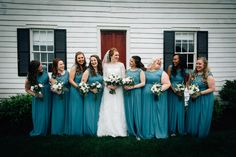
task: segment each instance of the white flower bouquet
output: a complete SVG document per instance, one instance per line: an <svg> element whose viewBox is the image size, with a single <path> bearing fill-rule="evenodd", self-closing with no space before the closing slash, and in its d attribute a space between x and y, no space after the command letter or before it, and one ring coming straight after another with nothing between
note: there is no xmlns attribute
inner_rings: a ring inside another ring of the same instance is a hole
<svg viewBox="0 0 236 157"><path fill-rule="evenodd" d="M193 95L200 91L198 86L193 84L192 83L189 87L189 94L192 95Z"/></svg>
<svg viewBox="0 0 236 157"><path fill-rule="evenodd" d="M97 93L101 91L102 87L101 82L100 84L97 80L95 83L94 81L91 85L90 83L90 90L95 90L96 92L94 94L94 98L96 101L97 97Z"/></svg>
<svg viewBox="0 0 236 157"><path fill-rule="evenodd" d="M51 91L59 95L63 94L65 89L64 84L64 83L60 81L57 81L53 84L51 84Z"/></svg>
<svg viewBox="0 0 236 157"><path fill-rule="evenodd" d="M127 77L123 79L122 78L122 82L123 86L134 86L134 79L131 77Z"/></svg>
<svg viewBox="0 0 236 157"><path fill-rule="evenodd" d="M161 92L162 87L161 84L157 83L153 84L153 86L151 87L151 91L155 96L156 99L158 99L158 96L161 94L162 90Z"/></svg>
<svg viewBox="0 0 236 157"><path fill-rule="evenodd" d="M90 87L87 83L83 82L82 82L78 84L78 89L80 93L84 96L87 95L88 91L89 93Z"/></svg>
<svg viewBox="0 0 236 157"><path fill-rule="evenodd" d="M112 74L112 76L111 74L108 78L104 79L104 80L106 84L106 85L110 86L108 85L115 86L121 86L122 84L122 78L120 76ZM111 94L115 94L115 90L111 89L109 93Z"/></svg>
<svg viewBox="0 0 236 157"><path fill-rule="evenodd" d="M175 90L178 92L184 92L185 88L186 88L184 84L182 83L180 84L176 84Z"/></svg>
<svg viewBox="0 0 236 157"><path fill-rule="evenodd" d="M36 94L42 94L42 89L44 86L43 85L39 83L40 84L37 84L33 86L32 85L30 89Z"/></svg>

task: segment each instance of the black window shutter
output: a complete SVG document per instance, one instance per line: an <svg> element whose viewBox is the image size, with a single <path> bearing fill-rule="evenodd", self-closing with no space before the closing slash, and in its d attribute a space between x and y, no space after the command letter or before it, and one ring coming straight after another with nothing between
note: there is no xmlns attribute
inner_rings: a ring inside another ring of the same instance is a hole
<svg viewBox="0 0 236 157"><path fill-rule="evenodd" d="M197 34L197 57L206 57L207 60L208 58L208 31L198 31Z"/></svg>
<svg viewBox="0 0 236 157"><path fill-rule="evenodd" d="M67 51L66 46L66 30L64 29L55 29L54 32L54 42L55 48L54 50L55 54L55 58L59 58L62 59L65 65L65 70L67 67L67 54L66 49Z"/></svg>
<svg viewBox="0 0 236 157"><path fill-rule="evenodd" d="M169 65L172 64L172 58L175 51L175 32L173 31L164 31L164 53L163 51L164 58L163 56L164 60L164 70L167 71Z"/></svg>
<svg viewBox="0 0 236 157"><path fill-rule="evenodd" d="M29 29L24 29L21 28L17 29L17 53L18 71L18 76L26 76L28 71L28 67L30 62L30 33Z"/></svg>

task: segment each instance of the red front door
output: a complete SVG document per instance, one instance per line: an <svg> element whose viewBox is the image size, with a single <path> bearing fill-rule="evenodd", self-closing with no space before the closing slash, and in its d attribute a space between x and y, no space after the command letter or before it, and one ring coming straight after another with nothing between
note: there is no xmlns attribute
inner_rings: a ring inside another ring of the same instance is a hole
<svg viewBox="0 0 236 157"><path fill-rule="evenodd" d="M117 49L119 53L119 58L120 62L124 63L125 66L126 62L126 31L117 31L105 30L101 30L101 54L102 60L105 54L109 49L114 47L117 48Z"/></svg>

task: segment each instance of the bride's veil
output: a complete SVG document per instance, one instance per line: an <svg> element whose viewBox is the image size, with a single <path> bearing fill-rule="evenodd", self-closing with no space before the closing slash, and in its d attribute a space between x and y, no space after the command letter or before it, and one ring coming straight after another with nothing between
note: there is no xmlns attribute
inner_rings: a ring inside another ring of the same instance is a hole
<svg viewBox="0 0 236 157"><path fill-rule="evenodd" d="M104 56L102 63L102 64L107 63L109 63L111 61L109 55L109 53L110 49L109 49Z"/></svg>

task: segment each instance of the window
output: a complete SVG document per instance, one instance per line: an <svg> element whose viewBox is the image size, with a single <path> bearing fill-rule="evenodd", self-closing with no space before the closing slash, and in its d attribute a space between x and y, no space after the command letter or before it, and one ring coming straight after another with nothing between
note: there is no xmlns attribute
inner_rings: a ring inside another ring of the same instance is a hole
<svg viewBox="0 0 236 157"><path fill-rule="evenodd" d="M196 37L195 32L175 32L175 53L177 54L181 54L183 55L185 59L187 64L187 68L192 70L193 69L195 64L194 63L196 56Z"/></svg>
<svg viewBox="0 0 236 157"><path fill-rule="evenodd" d="M65 64L65 70L67 66L67 48L66 43L67 45L66 36L66 30L64 29L56 29L52 30L46 29L36 29L22 28L18 28L17 31L17 54L18 76L26 76L28 71L28 67L31 59L32 61L33 59L38 60L47 67L48 71L51 71L52 61L55 58L59 58L63 60Z"/></svg>
<svg viewBox="0 0 236 157"><path fill-rule="evenodd" d="M43 65L47 67L47 70L51 72L52 66L52 62L54 58L54 31L52 30L32 30L32 41L31 48L32 52L31 59L40 61Z"/></svg>
<svg viewBox="0 0 236 157"><path fill-rule="evenodd" d="M188 67L188 69L192 69L194 68L194 64L197 57L206 57L208 60L208 31L195 31L189 32L191 31L186 32L182 31L164 31L163 53L164 63L164 70L166 70L167 72L168 66L172 64L172 58L174 53L178 53L183 55L186 59Z"/></svg>

